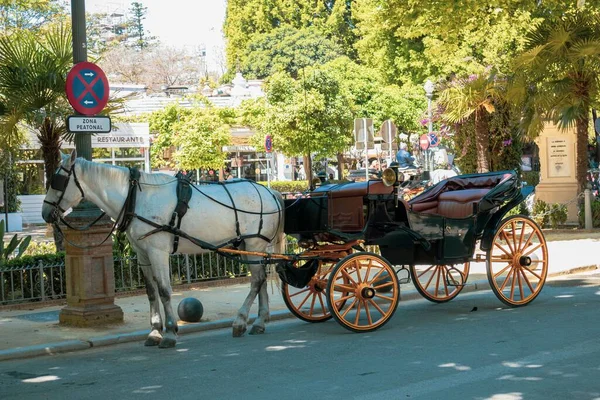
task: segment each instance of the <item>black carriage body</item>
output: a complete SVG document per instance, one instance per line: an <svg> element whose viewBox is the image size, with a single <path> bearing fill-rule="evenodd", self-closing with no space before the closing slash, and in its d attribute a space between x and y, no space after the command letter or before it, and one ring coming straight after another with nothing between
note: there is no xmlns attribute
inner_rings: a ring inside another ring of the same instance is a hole
<svg viewBox="0 0 600 400"><path fill-rule="evenodd" d="M300 240L325 241L345 241L359 238L365 240L365 244L379 246L382 255L393 265L428 264L455 264L470 261L474 255L476 243L480 239L482 251L489 249L494 234L503 216L511 209L522 201L531 189L521 190L515 171L503 171L483 174L460 175L440 182L408 202L400 200L396 204L394 188L385 186L381 181L360 182L336 185L323 185L304 198L286 201L286 233L297 236Z"/></svg>

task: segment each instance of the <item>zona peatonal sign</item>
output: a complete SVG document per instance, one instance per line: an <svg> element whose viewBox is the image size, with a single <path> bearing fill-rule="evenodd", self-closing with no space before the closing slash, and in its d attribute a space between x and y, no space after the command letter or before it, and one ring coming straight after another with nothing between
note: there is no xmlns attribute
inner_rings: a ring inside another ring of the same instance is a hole
<svg viewBox="0 0 600 400"><path fill-rule="evenodd" d="M68 118L67 125L69 132L84 133L110 132L111 126L110 118L96 115L103 110L108 101L109 93L109 85L105 74L97 65L89 62L81 62L73 66L67 76L66 83L66 94L69 102L75 111L87 117L77 116L71 116Z"/></svg>
<svg viewBox="0 0 600 400"><path fill-rule="evenodd" d="M110 117L106 116L68 116L67 119L67 130L72 133L111 133L111 121Z"/></svg>

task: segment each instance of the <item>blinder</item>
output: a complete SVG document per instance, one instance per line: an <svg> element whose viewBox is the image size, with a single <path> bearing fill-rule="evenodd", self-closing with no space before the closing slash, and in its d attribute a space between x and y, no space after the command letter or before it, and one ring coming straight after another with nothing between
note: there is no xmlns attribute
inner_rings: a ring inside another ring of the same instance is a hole
<svg viewBox="0 0 600 400"><path fill-rule="evenodd" d="M66 190L70 177L71 176L61 175L55 173L52 178L50 184L51 188L55 190L57 190L63 192Z"/></svg>
<svg viewBox="0 0 600 400"><path fill-rule="evenodd" d="M48 204L54 207L54 211L53 214L57 214L59 210L64 213L66 211L60 205L64 196L72 174L73 175L74 181L82 196L85 197L83 190L77 178L75 171L74 165L72 165L70 169L66 169L64 166L60 166L60 167L54 174L51 179L50 184L51 188L60 192L59 200L55 202L50 202L44 199L44 203ZM66 171L68 175L63 175L59 174L60 170Z"/></svg>

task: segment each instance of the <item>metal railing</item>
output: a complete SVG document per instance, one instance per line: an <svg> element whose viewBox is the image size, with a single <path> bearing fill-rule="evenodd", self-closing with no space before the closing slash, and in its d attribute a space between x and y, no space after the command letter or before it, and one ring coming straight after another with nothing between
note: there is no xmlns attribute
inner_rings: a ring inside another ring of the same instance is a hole
<svg viewBox="0 0 600 400"><path fill-rule="evenodd" d="M66 275L64 262L49 264L44 264L41 260L38 264L5 268L0 269L0 305L13 304L34 301L44 301L66 298ZM214 253L208 253L197 255L173 255L170 259L171 285L189 284L204 281L239 277L247 275L247 266L236 261ZM137 262L137 258L135 256L126 258L114 258L114 264L115 292L125 292L145 288L145 284L142 271Z"/></svg>
<svg viewBox="0 0 600 400"><path fill-rule="evenodd" d="M0 268L0 305L16 304L29 302L54 300L66 298L66 275L64 262L47 264L41 261L37 264L5 268ZM169 269L170 267L171 284L175 286L213 280L226 279L247 276L248 272L247 265L215 253L206 253L195 255L171 255ZM126 292L146 288L141 268L137 262L137 258L134 256L125 258L114 258L114 268L115 288L116 292ZM299 250L295 241L291 240L286 243L286 253L294 253ZM377 250L370 246L367 251Z"/></svg>

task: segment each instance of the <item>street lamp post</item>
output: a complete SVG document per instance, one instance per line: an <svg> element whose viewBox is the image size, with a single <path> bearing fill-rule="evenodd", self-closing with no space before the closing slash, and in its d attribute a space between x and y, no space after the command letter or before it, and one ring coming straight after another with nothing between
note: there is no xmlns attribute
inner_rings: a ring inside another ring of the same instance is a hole
<svg viewBox="0 0 600 400"><path fill-rule="evenodd" d="M428 79L424 85L424 89L426 93L426 96L428 100L428 133L431 134L433 130L432 115L432 100L434 89L434 85L432 81ZM431 164L433 164L431 158L430 151L429 148L426 152L426 169L431 170L433 169Z"/></svg>

